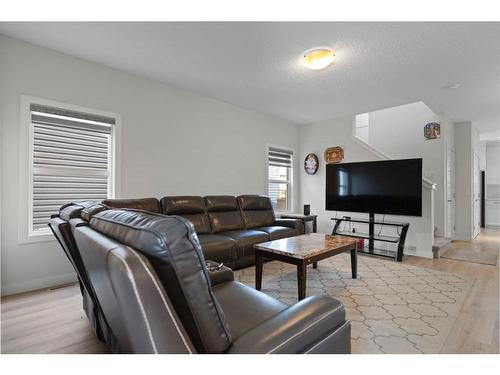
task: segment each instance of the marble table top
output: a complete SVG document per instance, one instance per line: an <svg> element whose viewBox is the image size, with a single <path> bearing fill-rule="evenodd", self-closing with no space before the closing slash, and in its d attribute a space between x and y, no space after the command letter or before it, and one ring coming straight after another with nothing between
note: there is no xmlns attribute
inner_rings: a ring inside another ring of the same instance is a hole
<svg viewBox="0 0 500 375"><path fill-rule="evenodd" d="M290 213L286 214L281 214L280 217L283 218L293 218L304 219L308 219L312 220L316 218L317 218L318 215L314 214L306 215L298 213Z"/></svg>
<svg viewBox="0 0 500 375"><path fill-rule="evenodd" d="M339 250L339 253L352 249L352 245L356 243L357 240L353 238L337 235L330 235L318 233L311 233L262 243L254 244L254 248L268 252L274 253L301 259L305 259L327 252L335 250Z"/></svg>

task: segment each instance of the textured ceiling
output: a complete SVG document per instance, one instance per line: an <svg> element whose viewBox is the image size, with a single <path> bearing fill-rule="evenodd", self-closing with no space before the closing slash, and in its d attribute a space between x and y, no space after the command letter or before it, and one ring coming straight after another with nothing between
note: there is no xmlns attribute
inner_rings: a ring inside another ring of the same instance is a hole
<svg viewBox="0 0 500 375"><path fill-rule="evenodd" d="M500 116L500 23L305 23L0 23L0 33L105 65L131 72L244 107L273 115L297 124L303 124L355 113L361 113L422 100L436 112L445 114L455 121L477 120L483 131L498 129ZM336 52L336 64L323 71L309 71L301 63L302 52L316 46L331 46ZM448 90L441 87L460 82L459 90Z"/></svg>

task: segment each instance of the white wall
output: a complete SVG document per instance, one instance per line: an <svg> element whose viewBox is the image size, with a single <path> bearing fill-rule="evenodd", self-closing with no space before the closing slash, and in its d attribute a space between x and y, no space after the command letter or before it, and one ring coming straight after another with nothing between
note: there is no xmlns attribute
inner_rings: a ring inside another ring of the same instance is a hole
<svg viewBox="0 0 500 375"><path fill-rule="evenodd" d="M437 229L437 234L442 236L445 232L445 204L446 198L445 167L444 161L446 148L445 144L449 128L442 123L446 120L436 115L424 102L416 102L369 113L369 144L394 159L413 158L423 158L423 177L436 184L435 197L435 225ZM442 122L441 138L430 140L424 138L424 126L430 122Z"/></svg>
<svg viewBox="0 0 500 375"><path fill-rule="evenodd" d="M500 141L488 141L485 148L485 168L486 172L485 211L485 225L490 226L500 227Z"/></svg>
<svg viewBox="0 0 500 375"><path fill-rule="evenodd" d="M355 135L360 139L366 143L369 143L370 127L369 129L370 119L370 113L365 113L363 114L359 114L355 116Z"/></svg>
<svg viewBox="0 0 500 375"><path fill-rule="evenodd" d="M61 249L55 242L20 244L18 239L19 203L19 127L20 98L22 94L118 113L122 119L122 154L121 189L123 197L137 197L185 194L201 195L210 194L223 194L266 193L266 144L274 144L298 150L298 130L296 126L264 115L184 91L137 76L92 63L0 35L0 121L3 125L2 136L2 196L1 207L2 295L43 287L74 280L75 276ZM295 183L296 198L300 193L297 177ZM300 166L301 157L297 157L295 165Z"/></svg>
<svg viewBox="0 0 500 375"><path fill-rule="evenodd" d="M461 240L472 240L473 213L472 204L472 190L473 186L472 181L472 126L471 122L455 123L455 149L456 167L455 176L456 198L456 239Z"/></svg>
<svg viewBox="0 0 500 375"><path fill-rule="evenodd" d="M300 204L311 204L311 211L318 215L318 232L331 233L333 227L333 223L330 218L336 215L341 216L343 214L325 210L325 165L323 157L324 150L329 147L338 146L344 147L345 158L343 162L352 162L380 160L381 158L356 142L352 139L354 115L307 125L300 128L300 156L304 157L309 153L316 153L320 159L320 166L316 175L308 175L301 169L300 181L301 185ZM386 216L386 220L409 222L410 228L407 236L405 253L428 257L432 257L433 229L432 195L431 190L423 188L423 217ZM366 214L349 213L348 215L356 217L367 217ZM382 233L389 233L384 230ZM413 246L416 250L412 251Z"/></svg>
<svg viewBox="0 0 500 375"><path fill-rule="evenodd" d="M480 169L483 162L482 159L483 156L485 157L485 155L482 156L481 154L483 153L482 147L484 146L485 149L485 145L485 144L481 142L478 129L477 128L476 124L473 120L471 123L471 145L473 152L473 153L477 154L479 162L479 165ZM484 163L485 165L485 160Z"/></svg>
<svg viewBox="0 0 500 375"><path fill-rule="evenodd" d="M478 150L477 152L479 156L480 168L480 170L485 171L486 169L486 157L487 141L479 141L477 146Z"/></svg>
<svg viewBox="0 0 500 375"><path fill-rule="evenodd" d="M436 169L436 165L435 160L440 157L438 144L439 140L426 140L424 136L424 128L425 124L436 120L436 115L422 102L417 102L391 108L370 112L369 131L369 144L393 158L423 158L423 176L433 181L438 177L441 171Z"/></svg>

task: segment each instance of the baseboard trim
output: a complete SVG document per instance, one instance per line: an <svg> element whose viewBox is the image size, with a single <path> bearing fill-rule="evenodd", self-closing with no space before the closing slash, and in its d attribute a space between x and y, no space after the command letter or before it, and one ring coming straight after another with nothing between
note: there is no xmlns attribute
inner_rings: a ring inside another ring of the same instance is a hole
<svg viewBox="0 0 500 375"><path fill-rule="evenodd" d="M405 253L403 254L406 255L420 257L429 259L433 259L434 256L432 250L429 254L429 252L415 251L417 252Z"/></svg>
<svg viewBox="0 0 500 375"><path fill-rule="evenodd" d="M41 289L52 287L59 285L71 283L77 281L77 276L75 272L68 273L44 278L35 279L13 284L2 285L1 292L1 296L6 296Z"/></svg>
<svg viewBox="0 0 500 375"><path fill-rule="evenodd" d="M462 236L455 236L452 240L452 241L456 241L469 242L473 240L473 238Z"/></svg>

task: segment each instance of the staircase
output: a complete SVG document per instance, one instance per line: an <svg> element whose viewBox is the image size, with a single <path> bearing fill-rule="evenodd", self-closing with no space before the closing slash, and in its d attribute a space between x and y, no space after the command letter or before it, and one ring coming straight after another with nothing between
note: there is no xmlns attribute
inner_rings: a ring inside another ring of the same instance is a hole
<svg viewBox="0 0 500 375"><path fill-rule="evenodd" d="M435 182L423 177L422 180L422 217L407 217L400 219L410 223L410 230L409 230L404 252L408 254L431 258L435 258L442 254L445 246L451 242L449 239L445 239L435 238L434 227L435 220L434 217L434 197L437 186ZM376 147L370 143L370 116L362 115L358 115L353 119L352 130L352 141L382 160L390 160L394 158L391 154L386 151ZM404 139L398 139L397 142L404 142ZM422 130L419 122L417 129ZM399 152L398 157L405 158ZM419 133L418 137L424 137ZM388 136L391 136L389 131Z"/></svg>
<svg viewBox="0 0 500 375"><path fill-rule="evenodd" d="M434 242L432 247L433 257L435 259L440 258L440 255L444 253L450 246L452 242L451 238L436 236L434 238Z"/></svg>
<svg viewBox="0 0 500 375"><path fill-rule="evenodd" d="M355 126L353 126L352 140L359 145L363 147L375 155L384 160L389 160L394 159L380 150L379 150L366 141L368 140L362 138L357 135ZM436 184L423 176L422 181L423 187L434 190L436 189Z"/></svg>

